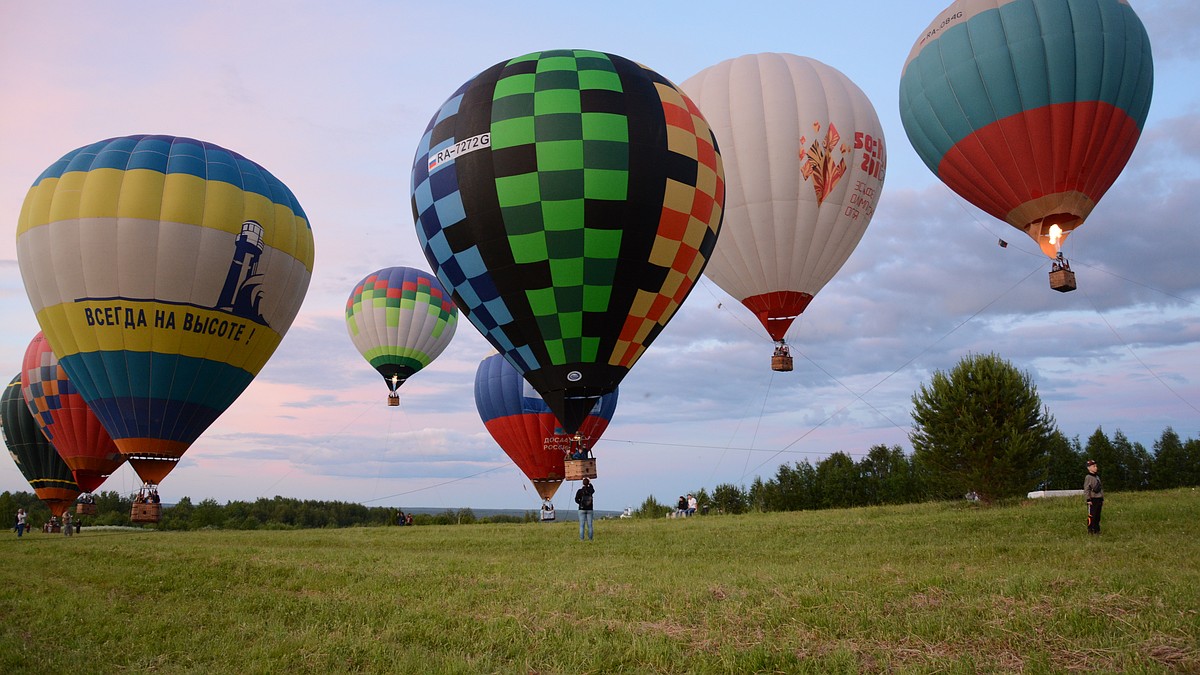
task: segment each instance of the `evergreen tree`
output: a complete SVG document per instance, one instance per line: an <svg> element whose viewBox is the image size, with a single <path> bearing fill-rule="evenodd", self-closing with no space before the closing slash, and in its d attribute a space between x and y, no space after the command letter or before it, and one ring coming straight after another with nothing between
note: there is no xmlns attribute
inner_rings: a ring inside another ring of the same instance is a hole
<svg viewBox="0 0 1200 675"><path fill-rule="evenodd" d="M1031 377L994 354L965 356L949 373L935 372L929 384L923 385L913 397L914 428L910 435L914 450L914 462L921 465L935 496L946 498L975 492L985 503L1004 497L1023 494L1037 485L1044 475L1052 435L1056 429L1053 417L1043 407Z"/></svg>
<svg viewBox="0 0 1200 675"><path fill-rule="evenodd" d="M816 465L816 475L820 508L837 508L857 506L864 504L865 500L861 492L862 485L856 464L846 453L838 451L831 454Z"/></svg>
<svg viewBox="0 0 1200 675"><path fill-rule="evenodd" d="M1200 440L1189 438L1184 445L1184 468L1180 475L1180 484L1184 486L1200 486Z"/></svg>
<svg viewBox="0 0 1200 675"><path fill-rule="evenodd" d="M1044 479L1040 487L1046 490L1055 490L1078 489L1082 484L1085 462L1078 437L1069 440L1061 431L1057 431L1052 435L1048 448L1048 461Z"/></svg>
<svg viewBox="0 0 1200 675"><path fill-rule="evenodd" d="M726 483L715 486L712 496L713 504L719 511L728 514L738 514L745 513L748 508L748 496L740 487Z"/></svg>
<svg viewBox="0 0 1200 675"><path fill-rule="evenodd" d="M866 456L858 463L858 475L863 484L861 492L866 504L895 504L908 503L916 500L916 486L911 462L898 445L889 448L884 445L876 445L871 448Z"/></svg>
<svg viewBox="0 0 1200 675"><path fill-rule="evenodd" d="M1114 434L1112 441L1115 463L1105 474L1104 485L1108 489L1110 477L1114 479L1111 489L1115 491L1136 490L1146 489L1148 482L1148 474L1150 457L1144 446L1139 443L1132 442L1118 429Z"/></svg>
<svg viewBox="0 0 1200 675"><path fill-rule="evenodd" d="M637 509L632 512L633 517L638 518L659 518L663 517L670 511L669 507L658 503L653 495L649 495Z"/></svg>
<svg viewBox="0 0 1200 675"><path fill-rule="evenodd" d="M1101 427L1097 427L1096 431L1090 436L1084 449L1085 460L1094 460L1099 466L1100 473L1105 488L1110 489L1116 488L1109 483L1109 467L1117 465L1117 453L1111 441L1103 431ZM1078 471L1077 488L1082 487L1083 477L1086 472L1086 466L1081 465Z"/></svg>
<svg viewBox="0 0 1200 675"><path fill-rule="evenodd" d="M1192 480L1191 475L1195 470L1194 463L1195 458L1189 461L1188 453L1185 445L1173 428L1167 427L1154 445L1154 457L1151 467L1151 486L1155 489L1164 489L1198 484Z"/></svg>

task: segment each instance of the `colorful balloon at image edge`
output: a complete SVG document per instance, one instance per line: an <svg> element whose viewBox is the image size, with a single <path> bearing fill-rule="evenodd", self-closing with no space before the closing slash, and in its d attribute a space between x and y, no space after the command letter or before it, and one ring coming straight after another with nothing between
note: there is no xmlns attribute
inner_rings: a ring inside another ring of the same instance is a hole
<svg viewBox="0 0 1200 675"><path fill-rule="evenodd" d="M367 362L381 374L394 398L398 388L411 376L430 364L449 345L457 326L458 312L453 302L433 274L408 267L387 267L372 273L356 284L347 301L346 322L348 332L354 345Z"/></svg>
<svg viewBox="0 0 1200 675"><path fill-rule="evenodd" d="M1029 235L1047 256L1056 258L1067 235L1081 225L1121 172L1132 153L1146 120L1153 90L1153 65L1149 39L1140 20L1126 0L1071 2L1064 0L959 0L938 15L915 44L904 66L900 84L900 113L905 130L917 154L946 185L972 204Z"/></svg>
<svg viewBox="0 0 1200 675"><path fill-rule="evenodd" d="M17 229L18 263L38 321L69 377L142 479L157 484L173 468L190 445L240 395L274 351L298 311L311 277L314 243L307 219L291 191L264 168L240 155L210 143L182 137L139 135L104 140L69 152L40 175L26 195Z"/></svg>
<svg viewBox="0 0 1200 675"><path fill-rule="evenodd" d="M10 382L0 397L0 426L11 457L36 494L49 508L53 515L60 516L72 506L81 492L70 469L36 423L21 393L21 377L18 373Z"/></svg>
<svg viewBox="0 0 1200 675"><path fill-rule="evenodd" d="M706 68L681 84L703 111L720 141L726 166L727 188L724 225L705 275L756 315L773 341L782 342L790 326L845 263L865 233L882 192L886 163L884 133L873 105L859 87L837 69L814 59L783 52L742 55Z"/></svg>
<svg viewBox="0 0 1200 675"><path fill-rule="evenodd" d="M652 70L619 56L584 50L557 50L530 54L494 65L460 87L434 115L418 146L412 172L412 204L418 237L428 261L458 307L493 346L535 387L569 433L576 431L598 397L613 390L663 328L694 286L717 240L724 197L724 176L716 140L696 106L674 85Z"/></svg>
<svg viewBox="0 0 1200 675"><path fill-rule="evenodd" d="M108 433L75 388L59 363L43 333L39 331L27 348L23 359L21 376L21 393L38 427L52 444L70 469L82 492L93 493L125 460Z"/></svg>
<svg viewBox="0 0 1200 675"><path fill-rule="evenodd" d="M477 368L474 392L477 411L487 430L501 448L526 476L543 499L551 499L564 479L564 459L572 437L561 426L547 404L506 359L497 353L484 359ZM590 450L602 436L615 413L619 388L599 398L578 429L585 449Z"/></svg>

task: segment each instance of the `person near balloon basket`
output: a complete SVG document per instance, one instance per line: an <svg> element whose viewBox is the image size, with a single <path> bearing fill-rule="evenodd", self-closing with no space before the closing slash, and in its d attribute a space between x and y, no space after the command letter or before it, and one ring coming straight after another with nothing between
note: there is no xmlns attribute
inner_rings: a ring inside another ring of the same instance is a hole
<svg viewBox="0 0 1200 675"><path fill-rule="evenodd" d="M593 512L594 494L595 490L588 478L583 478L582 485L577 491L575 495L575 502L578 507L580 531L580 540L583 541L585 537L585 528L587 540L593 540Z"/></svg>

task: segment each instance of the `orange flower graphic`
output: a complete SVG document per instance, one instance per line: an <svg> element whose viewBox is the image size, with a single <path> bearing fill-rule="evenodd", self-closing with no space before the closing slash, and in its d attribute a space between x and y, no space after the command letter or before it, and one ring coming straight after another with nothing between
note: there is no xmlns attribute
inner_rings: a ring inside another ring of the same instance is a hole
<svg viewBox="0 0 1200 675"><path fill-rule="evenodd" d="M827 129L824 139L816 140L805 149L806 138L802 136L799 156L801 163L801 173L805 180L812 180L814 190L819 205L830 194L847 170L844 155L848 148L841 144L841 138L832 122ZM819 133L821 124L813 122L814 132ZM835 164L834 156L835 152L842 156Z"/></svg>

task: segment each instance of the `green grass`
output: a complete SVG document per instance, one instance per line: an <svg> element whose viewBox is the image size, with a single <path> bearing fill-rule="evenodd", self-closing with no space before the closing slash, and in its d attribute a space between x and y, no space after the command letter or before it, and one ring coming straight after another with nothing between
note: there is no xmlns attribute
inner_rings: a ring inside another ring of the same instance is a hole
<svg viewBox="0 0 1200 675"><path fill-rule="evenodd" d="M1042 500L989 508L947 503L813 512L598 522L595 542L581 543L574 523L287 531L148 532L96 530L71 538L39 533L0 540L0 673L126 672L201 673L453 672L457 673L954 672L1200 672L1200 491L1110 494L1101 538L1085 535L1081 500Z"/></svg>

